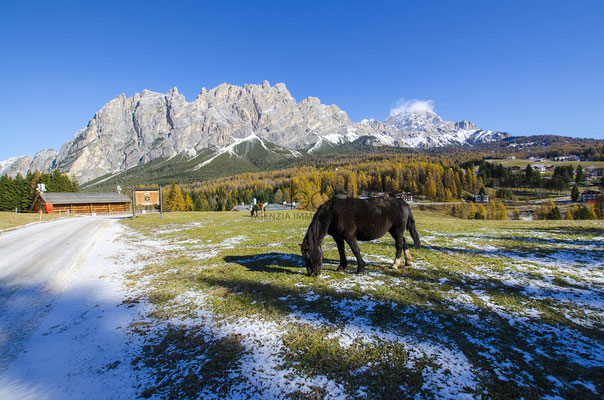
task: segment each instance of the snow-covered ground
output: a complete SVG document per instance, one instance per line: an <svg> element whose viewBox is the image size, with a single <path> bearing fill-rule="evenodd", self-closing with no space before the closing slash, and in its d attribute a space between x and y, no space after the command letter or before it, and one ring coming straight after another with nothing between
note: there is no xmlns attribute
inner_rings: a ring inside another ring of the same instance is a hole
<svg viewBox="0 0 604 400"><path fill-rule="evenodd" d="M0 235L0 399L131 399L136 397L145 381L144 372L134 370L129 363L140 346L136 335L127 334L128 325L142 313L141 307L122 303L126 295L123 277L128 267L127 263L118 262L120 255L126 252L125 244L118 240L124 229L113 217L80 217L32 225Z"/></svg>
<svg viewBox="0 0 604 400"><path fill-rule="evenodd" d="M317 387L323 388L322 398L338 399L371 397L363 385L356 391L355 385L318 368L299 367L303 359L292 357L284 339L291 326L301 325L330 333L324 338L337 340L342 353L372 346L385 349L399 345L410 355L406 369L420 371L422 382L415 398L479 398L484 394L492 395L502 388L512 388L518 398L540 392L539 398L563 398L580 390L588 398L599 395L599 384L593 375L579 373L604 369L604 347L596 331L601 331L603 237L589 235L589 230L569 235L564 232L528 230L520 235L512 230L483 228L464 235L441 232L422 232L427 257L444 256L430 261L419 257L412 267L393 275L373 266L366 275L331 275L327 272L314 282L301 283L304 268L282 241L264 243L266 237L282 239L283 233L300 233L292 227L273 237L271 229L264 229L253 236L240 235L233 220L231 236L222 243L193 242L187 234L178 235L178 226L173 226L169 236L157 235L146 238L146 246L172 251L177 248L179 257L197 261L182 267L174 266L161 274L178 276L185 270L203 271L206 265L220 264L222 251L239 241L241 251L257 242L267 252L243 257L223 257L253 270L254 263L282 267L299 264L290 274L279 278L295 284L274 298L262 293L278 293L270 275L261 275L262 267L257 266L254 286L234 274L223 280L218 275L211 285L230 289L232 300L224 300L197 289L185 291L164 305L172 315L165 323L175 329L202 332L204 338L237 337L245 352L222 378L232 384L219 392L206 389L201 398L285 398L295 392L309 397ZM207 359L190 354L169 365L179 372L172 377L177 386L187 381L187 374L200 372ZM260 311L256 314L238 318L220 312L228 301L253 307L261 303L281 309L280 317ZM369 252L363 256L370 262L388 265L392 258ZM470 263L456 263L445 255L466 255ZM164 386L151 397L159 399L171 390ZM355 372L361 378L372 367L370 363ZM392 299L384 298L384 292L390 288L397 288ZM426 295L425 299L404 296L406 291ZM335 247L329 239L324 245L324 250L335 251ZM187 224L181 224L181 232L187 232ZM160 361L159 371L167 369ZM159 382L167 382L163 374Z"/></svg>
<svg viewBox="0 0 604 400"><path fill-rule="evenodd" d="M296 357L286 339L298 325L310 333L324 332L323 340L334 340L340 354L353 354L371 348L386 352L398 346L409 357L404 370L422 381L415 398L477 398L505 387L542 398L562 398L576 392L596 399L602 388L592 372L604 370L604 345L602 341L604 237L597 228L594 234L530 230L517 237L518 231L481 229L465 234L434 231L421 232L425 248L411 267L394 274L373 265L366 275L336 274L326 271L319 279L305 280L301 258L286 246L306 228L264 224L261 232L251 229L247 219L217 214L201 221L163 224L162 229L127 229L115 219L100 217L75 218L28 226L0 235L0 399L129 399L143 396L153 398L284 399L291 395L331 399L365 398L377 393L374 388L360 385L320 368L304 365L305 357ZM364 255L369 262L389 265L392 248L374 243ZM162 283L171 285L179 294L165 302L145 303ZM381 372L369 361L351 374L360 381ZM243 316L225 311L230 307L254 310ZM253 268L254 263L274 267L278 274ZM332 241L324 243L324 251L336 252ZM197 285L209 276L212 285ZM222 224L218 233L206 228ZM144 269L146 263L165 267ZM471 263L455 262L466 256ZM250 254L250 248L265 252Z"/></svg>

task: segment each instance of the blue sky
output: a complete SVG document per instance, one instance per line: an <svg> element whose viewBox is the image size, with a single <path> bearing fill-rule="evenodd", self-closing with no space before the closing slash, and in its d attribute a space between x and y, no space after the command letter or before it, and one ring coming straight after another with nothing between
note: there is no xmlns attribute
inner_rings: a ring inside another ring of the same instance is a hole
<svg viewBox="0 0 604 400"><path fill-rule="evenodd" d="M385 119L399 99L432 100L436 112L448 120L470 119L485 129L509 131L513 135L552 133L576 137L604 137L604 1L403 1L391 2L317 1L165 2L105 1L51 2L0 0L0 160L49 148L57 149L81 129L106 102L124 92L129 96L144 89L163 92L176 85L190 102L204 86L210 89L225 81L232 84L284 82L297 101L309 96L319 97L323 103L338 105L354 122L366 118Z"/></svg>

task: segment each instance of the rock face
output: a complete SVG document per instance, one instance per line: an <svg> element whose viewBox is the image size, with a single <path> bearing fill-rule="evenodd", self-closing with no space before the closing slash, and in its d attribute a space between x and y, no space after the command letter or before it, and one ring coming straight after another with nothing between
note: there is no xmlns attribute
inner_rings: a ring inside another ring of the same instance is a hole
<svg viewBox="0 0 604 400"><path fill-rule="evenodd" d="M57 169L74 175L83 183L108 173L122 171L160 157L168 158L180 153L192 157L204 149L220 150L252 135L263 141L271 142L296 152L318 151L324 143L337 144L349 142L367 136L379 144L397 146L441 146L446 144L496 140L507 134L483 131L467 120L457 123L444 121L432 111L391 116L383 122L365 121L359 124L350 121L347 114L334 105L323 105L318 98L309 97L297 103L282 82L272 86L266 80L260 85L233 86L225 83L209 91L203 88L195 100L188 103L175 87L165 94L145 90L129 98L122 94L105 105L84 128L76 133L74 139L64 144L58 153L53 150L42 150L32 159L26 156L8 160L0 163L0 174L14 175L36 169L46 171Z"/></svg>
<svg viewBox="0 0 604 400"><path fill-rule="evenodd" d="M19 174L24 175L27 173L31 164L32 160L31 156L21 156L19 157L14 157L4 161L0 161L0 176L7 175L13 177Z"/></svg>

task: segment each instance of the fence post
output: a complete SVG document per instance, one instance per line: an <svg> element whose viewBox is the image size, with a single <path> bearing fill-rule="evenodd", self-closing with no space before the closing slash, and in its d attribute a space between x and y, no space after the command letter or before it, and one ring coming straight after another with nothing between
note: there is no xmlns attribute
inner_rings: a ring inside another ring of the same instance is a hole
<svg viewBox="0 0 604 400"><path fill-rule="evenodd" d="M132 219L136 219L135 209L136 205L135 190L135 188L133 188L132 191L132 204L131 202L132 208Z"/></svg>
<svg viewBox="0 0 604 400"><path fill-rule="evenodd" d="M17 222L17 214L18 210L16 207L15 210L14 222L15 226Z"/></svg>
<svg viewBox="0 0 604 400"><path fill-rule="evenodd" d="M39 209L39 219L41 222L42 218L42 209Z"/></svg>
<svg viewBox="0 0 604 400"><path fill-rule="evenodd" d="M163 198L162 191L162 187L160 184L159 189L159 194L160 212L160 219L164 218L163 217Z"/></svg>

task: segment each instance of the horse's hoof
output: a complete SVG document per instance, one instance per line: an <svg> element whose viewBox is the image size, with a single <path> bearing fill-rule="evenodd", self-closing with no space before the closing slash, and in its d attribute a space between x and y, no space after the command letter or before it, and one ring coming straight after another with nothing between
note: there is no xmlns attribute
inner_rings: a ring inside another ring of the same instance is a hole
<svg viewBox="0 0 604 400"><path fill-rule="evenodd" d="M397 263L393 263L390 267L390 269L394 270L398 270L398 265Z"/></svg>
<svg viewBox="0 0 604 400"><path fill-rule="evenodd" d="M407 267L411 267L412 266L411 262L406 262L408 263L405 263L406 268Z"/></svg>
<svg viewBox="0 0 604 400"><path fill-rule="evenodd" d="M357 274L364 274L366 271L366 269L364 268L359 268L354 272Z"/></svg>
<svg viewBox="0 0 604 400"><path fill-rule="evenodd" d="M342 266L340 265L337 269L336 271L339 272L344 272L346 268L346 266Z"/></svg>

